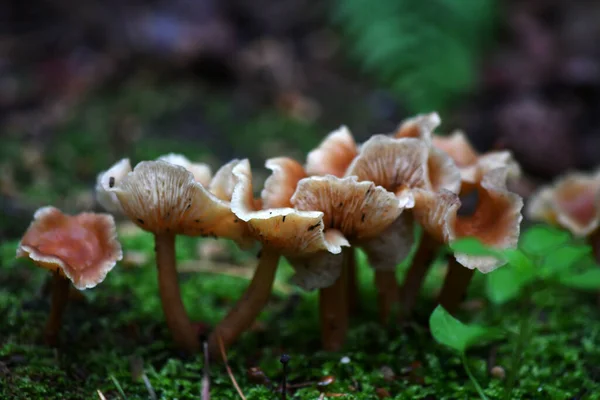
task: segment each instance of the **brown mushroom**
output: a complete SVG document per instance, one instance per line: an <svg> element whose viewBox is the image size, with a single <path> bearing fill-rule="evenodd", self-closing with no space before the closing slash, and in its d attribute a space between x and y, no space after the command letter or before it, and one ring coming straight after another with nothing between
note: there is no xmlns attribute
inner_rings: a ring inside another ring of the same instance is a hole
<svg viewBox="0 0 600 400"><path fill-rule="evenodd" d="M418 189L435 192L442 190L456 190L460 184L460 172L445 153L437 151L432 152L427 140L411 137L394 138L384 135L375 135L362 145L359 153L345 173L349 176L357 176L360 181L371 181L396 194L402 205L409 209L415 206L415 200L412 191ZM375 268L375 282L378 289L379 309L382 322L387 321L394 304L398 303L400 292L396 277L396 265L408 255L413 242L413 220L409 211L389 227L386 237L396 236L396 240L383 245L378 238L364 245L371 265ZM423 130L430 129L432 122L427 117L420 120L424 125ZM411 292L418 293L419 286L409 288ZM419 270L426 270L425 265L418 268L412 268L413 272ZM407 313L407 304L402 304L403 311ZM415 125L417 130L422 129L414 122L409 126ZM394 257L388 256L387 252L394 252Z"/></svg>
<svg viewBox="0 0 600 400"><path fill-rule="evenodd" d="M280 158L266 162L274 170L262 193L262 203L273 207L256 211L252 209L253 201L251 191L243 188L252 185L248 175L233 172L241 180L232 199L232 209L239 218L247 222L253 236L263 244L262 254L269 253L284 256L288 259L295 270L294 282L306 290L320 289L321 318L324 349L337 350L342 346L348 323L348 312L344 265L347 258L342 250L349 247L351 243L358 243L379 236L402 212L400 201L391 193L371 182L358 182L355 177L339 178L333 176L300 178L301 165L290 159ZM220 324L217 329L222 329L221 337L227 335L227 328L236 324ZM277 193L290 193L294 187L293 196L287 200ZM275 191L274 187L280 187L280 192ZM263 264L261 259L257 273ZM246 195L237 195L238 190ZM267 277L273 276L274 270ZM235 333L235 328L229 331Z"/></svg>
<svg viewBox="0 0 600 400"><path fill-rule="evenodd" d="M339 129L329 134L318 147L310 152L307 157L306 168L306 172L310 175L333 175L339 177L343 177L349 165L358 153L358 147L349 129L345 126L341 126Z"/></svg>
<svg viewBox="0 0 600 400"><path fill-rule="evenodd" d="M470 215L458 215L461 204L458 194L443 190L438 193L422 190L415 190L415 206L413 213L426 232L438 243L449 243L461 237L475 237L491 248L502 249L516 248L518 242L523 202L521 197L507 190L506 181L510 172L508 168L498 168L486 172L476 186L478 201L474 212ZM456 253L450 263L448 272L438 301L450 312L454 312L465 294L475 269L487 274L502 265L502 261L494 257L474 256Z"/></svg>
<svg viewBox="0 0 600 400"><path fill-rule="evenodd" d="M540 188L529 200L526 209L526 215L531 219L563 227L578 237L586 237L594 249L596 258L600 261L600 171L593 173L583 173L575 172L569 173L559 179L553 185Z"/></svg>
<svg viewBox="0 0 600 400"><path fill-rule="evenodd" d="M243 247L252 242L248 235L246 226L231 211L229 200L232 194L231 170L237 166L250 172L248 160L234 160L222 167L211 181L208 189L203 186L189 170L162 160L141 162L130 173L108 186L101 184L111 180L111 169L99 177L101 190L115 196L124 214L141 228L154 234L159 287L165 318L176 344L181 348L191 352L199 349L199 343L182 302L177 275L175 256L175 236L179 234L190 236L212 236L232 239ZM109 196L99 196L100 200Z"/></svg>
<svg viewBox="0 0 600 400"><path fill-rule="evenodd" d="M67 215L53 207L43 207L36 211L32 222L18 245L16 256L20 258L28 258L41 267L54 272L52 291L51 311L45 330L45 340L52 345L56 345L62 317L68 301L70 282L79 290L91 288L102 282L108 273L122 257L122 249L118 241L113 217L107 214L83 213L73 216Z"/></svg>

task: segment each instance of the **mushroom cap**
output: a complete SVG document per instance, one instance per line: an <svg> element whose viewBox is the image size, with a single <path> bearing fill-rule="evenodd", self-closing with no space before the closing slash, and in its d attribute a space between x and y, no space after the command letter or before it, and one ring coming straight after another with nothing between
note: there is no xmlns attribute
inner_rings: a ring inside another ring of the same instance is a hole
<svg viewBox="0 0 600 400"><path fill-rule="evenodd" d="M251 242L245 224L240 224L238 218L232 213L229 201L216 196L195 180L193 174L183 167L159 160L160 161L145 161L138 164L132 172L110 189L117 197L125 214L142 229L158 234L181 234L191 236L217 236L231 239L244 246ZM229 188L220 179L221 175L218 171L214 178L219 182L215 185L218 195L228 197L224 194ZM238 166L250 175L250 167L247 159L224 166L228 169Z"/></svg>
<svg viewBox="0 0 600 400"><path fill-rule="evenodd" d="M279 157L267 160L265 166L272 171L271 175L266 179L261 195L263 208L271 208L292 207L290 200L296 189L298 182L308 175L300 163L288 157Z"/></svg>
<svg viewBox="0 0 600 400"><path fill-rule="evenodd" d="M123 255L120 243L117 239L116 229L113 217L108 214L84 213L73 216L63 214L59 209L52 207L44 207L37 210L31 223L18 246L16 256L29 258L40 267L57 272L69 279L77 289L82 290L94 287L104 280L109 271L121 260Z"/></svg>
<svg viewBox="0 0 600 400"><path fill-rule="evenodd" d="M589 174L572 172L562 177L552 186L546 186L537 191L530 199L525 212L529 218L559 225L569 230L577 236L587 236L596 230L600 223L600 172Z"/></svg>
<svg viewBox="0 0 600 400"><path fill-rule="evenodd" d="M318 147L310 152L307 157L306 171L310 175L325 175L329 174L339 177L343 177L349 165L356 156L358 152L357 145L349 129L345 126L342 126L329 134L321 143Z"/></svg>
<svg viewBox="0 0 600 400"><path fill-rule="evenodd" d="M106 171L101 172L97 177L96 187L95 188L97 201L101 206L109 212L115 214L122 214L123 212L121 205L116 196L111 190L114 186L124 178L132 169L129 159L125 158L117 162Z"/></svg>
<svg viewBox="0 0 600 400"><path fill-rule="evenodd" d="M194 163L184 156L180 154L170 153L165 155L158 158L158 160L164 161L169 163L183 167L189 171L193 174L195 180L204 186L208 186L211 181L211 168L207 164L201 163Z"/></svg>
<svg viewBox="0 0 600 400"><path fill-rule="evenodd" d="M458 238L467 237L475 237L491 248L504 249L516 248L520 232L521 212L523 205L523 201L521 197L507 190L506 182L509 172L507 168L499 168L487 172L477 186L479 198L474 214L467 216L459 216L460 201L457 194L445 190L438 193L424 190L415 191L416 204L413 213L415 217L427 232L435 239L443 243L449 243ZM460 264L471 269L477 269L484 273L490 272L503 264L501 260L491 257L472 256L458 253L454 256Z"/></svg>
<svg viewBox="0 0 600 400"><path fill-rule="evenodd" d="M426 114L420 114L411 118L407 119L402 122L392 136L398 138L417 138L425 141L427 145L431 144L433 132L441 123L441 119L437 113L434 112Z"/></svg>

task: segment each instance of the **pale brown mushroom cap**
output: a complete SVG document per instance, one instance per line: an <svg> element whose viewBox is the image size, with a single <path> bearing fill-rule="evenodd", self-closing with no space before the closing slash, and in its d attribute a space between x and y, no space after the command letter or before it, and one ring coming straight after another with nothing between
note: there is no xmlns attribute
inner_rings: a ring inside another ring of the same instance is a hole
<svg viewBox="0 0 600 400"><path fill-rule="evenodd" d="M210 167L206 164L202 163L194 163L181 154L170 153L165 155L158 158L160 160L168 162L172 164L180 166L186 169L192 173L195 180L201 184L206 187L210 184L212 175Z"/></svg>
<svg viewBox="0 0 600 400"><path fill-rule="evenodd" d="M348 167L358 152L357 145L349 129L345 126L341 127L327 136L318 147L310 152L307 157L306 171L310 175L325 175L329 174L339 177L343 177Z"/></svg>
<svg viewBox="0 0 600 400"><path fill-rule="evenodd" d="M398 138L416 138L425 141L427 145L431 144L433 132L441 123L441 119L437 113L433 112L434 113L422 114L405 120L399 125L398 129L394 132L393 137Z"/></svg>
<svg viewBox="0 0 600 400"><path fill-rule="evenodd" d="M297 183L308 175L300 163L290 158L284 157L279 157L267 160L265 166L272 171L271 175L266 179L261 195L263 208L271 208L292 207L290 200L296 189Z"/></svg>
<svg viewBox="0 0 600 400"><path fill-rule="evenodd" d="M16 256L28 258L41 267L50 270L58 272L72 281L74 286L80 290L92 288L104 280L109 271L122 259L122 249L117 237L116 229L113 217L107 214L83 213L73 216L64 214L55 207L43 207L36 211L34 218L19 244Z"/></svg>
<svg viewBox="0 0 600 400"><path fill-rule="evenodd" d="M458 238L467 237L475 237L491 248L502 249L516 248L520 232L521 212L523 205L523 201L521 197L507 190L506 185L507 176L509 172L505 167L486 172L477 188L479 197L477 206L474 213L469 216L457 216L460 203L458 196L452 192L444 191L437 193L425 191L415 191L416 205L413 211L414 216L428 233L437 240L444 243L448 243ZM457 261L467 268L474 269L487 273L502 265L502 260L492 257L471 256L463 254L454 254Z"/></svg>
<svg viewBox="0 0 600 400"><path fill-rule="evenodd" d="M592 174L578 173L570 173L561 178L551 187L542 188L532 196L528 204L526 211L529 218L559 225L569 230L577 236L587 236L597 229L600 223L600 172Z"/></svg>
<svg viewBox="0 0 600 400"><path fill-rule="evenodd" d="M250 240L247 234L247 229L232 212L229 201L220 199L195 180L193 174L184 168L162 161L146 161L138 164L135 169L111 189L116 195L126 215L142 229L158 234L181 234L191 236L214 236L232 239L241 245L247 245ZM238 161L237 166L250 173L248 160Z"/></svg>
<svg viewBox="0 0 600 400"><path fill-rule="evenodd" d="M97 201L106 210L114 214L122 214L123 212L122 208L115 194L111 190L114 186L124 178L132 169L129 159L122 159L106 171L101 172L97 177L96 188L95 187Z"/></svg>
<svg viewBox="0 0 600 400"><path fill-rule="evenodd" d="M475 164L479 158L479 154L472 146L463 131L456 131L447 136L438 135L434 136L432 142L434 146L448 154L454 161L459 168L467 167Z"/></svg>

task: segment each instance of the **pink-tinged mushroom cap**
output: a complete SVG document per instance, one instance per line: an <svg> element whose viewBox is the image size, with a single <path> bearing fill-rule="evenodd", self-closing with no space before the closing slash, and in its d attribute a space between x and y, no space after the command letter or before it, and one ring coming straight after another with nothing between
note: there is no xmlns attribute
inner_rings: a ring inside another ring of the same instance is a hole
<svg viewBox="0 0 600 400"><path fill-rule="evenodd" d="M132 169L129 159L122 159L106 171L101 172L97 177L96 188L96 197L99 204L107 211L114 214L122 214L123 212L121 205L116 196L111 189L126 176Z"/></svg>
<svg viewBox="0 0 600 400"><path fill-rule="evenodd" d="M17 251L17 257L28 258L41 267L61 274L69 279L77 289L82 290L94 287L105 279L107 274L122 258L122 250L117 235L113 217L107 214L83 213L73 216L64 214L55 207L44 207L36 211L33 221L20 242Z"/></svg>
<svg viewBox="0 0 600 400"><path fill-rule="evenodd" d="M428 146L431 142L434 130L441 124L441 119L437 113L433 112L434 113L421 114L403 121L393 135L396 138L417 138L425 141Z"/></svg>
<svg viewBox="0 0 600 400"><path fill-rule="evenodd" d="M158 160L166 161L166 162L183 167L189 171L193 174L195 180L204 186L208 186L211 182L211 176L212 176L210 167L206 164L202 163L194 163L182 155L173 153L169 153L169 154L159 157Z"/></svg>
<svg viewBox="0 0 600 400"><path fill-rule="evenodd" d="M502 249L516 248L520 231L521 213L523 202L520 196L507 190L506 183L508 172L507 168L499 168L486 173L477 187L478 195L478 203L474 213L468 216L459 216L460 201L457 194L447 191L442 191L438 193L422 190L415 191L416 206L413 210L414 216L428 233L441 243L449 243L456 239L464 237L475 237L491 248ZM492 257L471 256L463 254L454 254L457 261L465 267L487 273L502 265L502 260Z"/></svg>
<svg viewBox="0 0 600 400"><path fill-rule="evenodd" d="M588 236L597 229L600 223L600 172L590 174L580 173L569 173L558 180L554 185L543 187L531 197L526 209L527 216L531 219L562 226L578 236Z"/></svg>
<svg viewBox="0 0 600 400"><path fill-rule="evenodd" d="M343 177L348 167L358 152L357 145L349 129L345 126L341 127L327 136L319 146L308 154L307 159L306 170L309 175L325 175L329 174L338 177Z"/></svg>
<svg viewBox="0 0 600 400"><path fill-rule="evenodd" d="M271 208L292 207L290 200L296 189L298 182L308 176L301 164L291 158L283 157L268 159L264 165L273 172L266 180L261 195L263 208Z"/></svg>
<svg viewBox="0 0 600 400"><path fill-rule="evenodd" d="M191 172L184 168L164 161L146 161L138 164L132 172L118 182L110 191L115 194L125 214L142 229L158 234L181 234L191 236L214 236L232 239L244 247L252 241L247 234L247 228L231 211L227 184L219 181L214 186L218 195L226 198L220 198L208 190L196 180ZM233 161L236 166L250 174L250 167L247 160ZM214 180L220 180L222 176L218 171ZM233 169L228 163L224 168Z"/></svg>

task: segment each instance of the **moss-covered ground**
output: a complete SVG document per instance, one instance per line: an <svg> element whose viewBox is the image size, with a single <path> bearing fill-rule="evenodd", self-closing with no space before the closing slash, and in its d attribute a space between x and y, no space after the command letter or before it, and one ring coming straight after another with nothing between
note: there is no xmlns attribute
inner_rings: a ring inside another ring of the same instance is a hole
<svg viewBox="0 0 600 400"><path fill-rule="evenodd" d="M85 292L85 298L72 300L65 317L60 348L53 349L42 344L41 333L50 305L43 289L48 274L25 261L14 260L16 242L2 244L0 281L0 399L71 399L98 398L98 390L108 399L137 399L150 398L139 369L141 365L159 399L200 399L204 363L202 356L186 358L172 348L159 303L152 257L152 237L142 232L129 230L121 236L125 250L147 254L149 258L135 265L119 265L99 287ZM434 305L433 298L443 272L435 268L428 279L416 316L412 322L401 326L382 327L377 323L371 271L360 256L360 311L353 320L347 343L342 352L330 354L319 350L316 293L301 293L286 283L292 272L285 263L281 263L275 292L259 323L227 352L232 370L247 399L278 399L277 386L281 378L280 355L285 352L291 356L289 380L304 387L292 390L289 399L318 399L321 393L352 399L375 399L388 393L394 399L465 399L478 397L455 354L434 342L427 329L427 319ZM533 300L542 310L532 329L531 339L523 353L512 398L549 399L600 399L600 316L594 295L558 289L540 292ZM219 264L194 262L198 239L183 238L177 244L183 272L181 278L185 303L193 319L213 324L221 317L247 284L246 278L218 273ZM512 348L508 341L500 341L468 352L470 365L489 398L503 398L504 380L490 376L490 366L503 366L508 372ZM525 311L518 302L498 309L482 301L482 276L473 282L468 310L461 310L460 319L514 330ZM212 399L239 399L222 363L209 366ZM259 367L272 384L273 388L250 375L251 367ZM234 260L243 265L252 255L240 253L231 247ZM341 362L342 357L349 357L350 363Z"/></svg>

